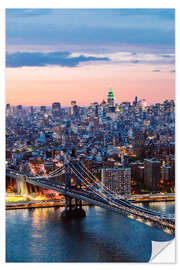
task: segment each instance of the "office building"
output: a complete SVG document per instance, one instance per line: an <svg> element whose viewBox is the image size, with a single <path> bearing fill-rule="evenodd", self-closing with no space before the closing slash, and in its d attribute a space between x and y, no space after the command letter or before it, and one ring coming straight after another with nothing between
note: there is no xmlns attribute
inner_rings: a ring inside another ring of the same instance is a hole
<svg viewBox="0 0 180 270"><path fill-rule="evenodd" d="M61 111L61 106L59 102L54 102L52 105L52 113L55 115L60 115Z"/></svg>
<svg viewBox="0 0 180 270"><path fill-rule="evenodd" d="M144 183L146 188L150 190L155 192L159 190L160 180L160 161L155 159L145 159L144 162Z"/></svg>
<svg viewBox="0 0 180 270"><path fill-rule="evenodd" d="M102 185L106 186L108 189L120 195L129 195L131 192L131 169L129 168L104 168L101 170L102 180Z"/></svg>
<svg viewBox="0 0 180 270"><path fill-rule="evenodd" d="M45 113L46 111L46 106L41 106L40 109L41 112Z"/></svg>

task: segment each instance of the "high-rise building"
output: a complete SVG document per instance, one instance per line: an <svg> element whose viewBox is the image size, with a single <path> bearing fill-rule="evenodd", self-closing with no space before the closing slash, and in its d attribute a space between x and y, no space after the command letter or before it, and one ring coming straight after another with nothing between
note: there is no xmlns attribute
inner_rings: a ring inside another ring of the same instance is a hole
<svg viewBox="0 0 180 270"><path fill-rule="evenodd" d="M164 164L163 164L160 169L161 175L161 183L166 183L171 180L170 177L170 175L171 167Z"/></svg>
<svg viewBox="0 0 180 270"><path fill-rule="evenodd" d="M171 168L170 171L170 178L173 183L175 183L175 157L170 157L170 159L169 163Z"/></svg>
<svg viewBox="0 0 180 270"><path fill-rule="evenodd" d="M76 101L74 100L72 101L71 102L71 107L70 111L71 115L75 116L76 118L78 116L79 112L79 107L77 105Z"/></svg>
<svg viewBox="0 0 180 270"><path fill-rule="evenodd" d="M152 191L157 191L159 190L160 182L160 161L155 159L145 159L144 162L144 183L146 188L151 190Z"/></svg>
<svg viewBox="0 0 180 270"><path fill-rule="evenodd" d="M31 105L28 109L29 113L32 114L34 113L34 107L32 106Z"/></svg>
<svg viewBox="0 0 180 270"><path fill-rule="evenodd" d="M11 108L10 104L6 104L6 115L9 115L10 111L11 113Z"/></svg>
<svg viewBox="0 0 180 270"><path fill-rule="evenodd" d="M41 106L40 109L41 112L45 113L46 111L46 106Z"/></svg>
<svg viewBox="0 0 180 270"><path fill-rule="evenodd" d="M131 162L129 165L131 169L131 180L135 180L135 181L139 180L143 181L142 180L144 181L144 163L139 161L135 161L137 162Z"/></svg>
<svg viewBox="0 0 180 270"><path fill-rule="evenodd" d="M74 99L72 102L71 100L71 105L72 107L78 104L76 102Z"/></svg>
<svg viewBox="0 0 180 270"><path fill-rule="evenodd" d="M54 102L52 105L52 113L55 115L60 115L61 111L61 106L59 102Z"/></svg>
<svg viewBox="0 0 180 270"><path fill-rule="evenodd" d="M14 112L18 114L16 115L20 115L18 116L22 115L23 110L23 106L21 105L17 105L15 108Z"/></svg>
<svg viewBox="0 0 180 270"><path fill-rule="evenodd" d="M22 105L17 105L17 106L16 109L17 107L17 112L22 112Z"/></svg>
<svg viewBox="0 0 180 270"><path fill-rule="evenodd" d="M138 99L136 95L134 102L133 100L133 104L136 106L138 102Z"/></svg>
<svg viewBox="0 0 180 270"><path fill-rule="evenodd" d="M108 107L112 108L113 106L114 108L114 95L111 88L110 87L107 97L107 101Z"/></svg>
<svg viewBox="0 0 180 270"><path fill-rule="evenodd" d="M131 192L131 169L129 168L104 168L101 170L102 180L102 185L104 185L110 190L120 195L129 195Z"/></svg>
<svg viewBox="0 0 180 270"><path fill-rule="evenodd" d="M6 109L10 109L11 108L10 104L6 104Z"/></svg>

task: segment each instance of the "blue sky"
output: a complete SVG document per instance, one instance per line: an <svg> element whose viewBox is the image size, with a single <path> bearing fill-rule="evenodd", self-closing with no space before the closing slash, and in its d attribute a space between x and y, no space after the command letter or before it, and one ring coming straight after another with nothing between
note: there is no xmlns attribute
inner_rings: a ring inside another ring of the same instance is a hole
<svg viewBox="0 0 180 270"><path fill-rule="evenodd" d="M112 86L118 101L129 100L136 95L147 99L150 103L174 97L175 47L175 9L170 9L6 9L6 36L7 96L9 104L16 104L17 100L23 104L48 104L57 100L61 99L63 104L69 104L73 95L78 97L81 105L87 104L98 94L97 98L99 101L106 96L107 87ZM83 90L88 91L88 96Z"/></svg>
<svg viewBox="0 0 180 270"><path fill-rule="evenodd" d="M125 48L136 51L140 48L144 48L145 51L155 51L174 52L174 9L103 9L97 10L87 9L83 10L79 9L6 9L6 30L7 50L14 49L15 51L22 50L22 45L25 49L34 50L39 49L43 50L47 49L51 50L64 49L66 45L72 51L81 51L96 52L120 50Z"/></svg>

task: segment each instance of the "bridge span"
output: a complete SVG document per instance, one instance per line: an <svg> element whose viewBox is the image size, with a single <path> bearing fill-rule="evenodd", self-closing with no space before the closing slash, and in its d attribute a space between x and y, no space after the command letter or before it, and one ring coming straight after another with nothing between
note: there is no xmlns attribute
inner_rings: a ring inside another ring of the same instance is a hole
<svg viewBox="0 0 180 270"><path fill-rule="evenodd" d="M175 220L173 216L167 215L141 207L134 205L122 197L117 197L115 193L110 190L105 186L99 184L96 178L83 164L76 160L72 160L69 162L52 172L48 175L44 177L40 176L29 176L19 172L13 170L9 168L6 169L6 175L16 179L20 179L25 182L30 184L36 186L46 189L50 189L55 191L65 196L66 200L65 209L64 213L69 215L72 211L71 202L72 199L75 199L76 203L76 210L83 215L85 215L82 209L81 201L85 201L89 203L112 211L121 214L123 214L129 217L145 224L149 226L155 226L164 231L168 233L175 234ZM65 178L65 182L61 181L62 176L66 177ZM75 184L72 184L72 179L74 179Z"/></svg>

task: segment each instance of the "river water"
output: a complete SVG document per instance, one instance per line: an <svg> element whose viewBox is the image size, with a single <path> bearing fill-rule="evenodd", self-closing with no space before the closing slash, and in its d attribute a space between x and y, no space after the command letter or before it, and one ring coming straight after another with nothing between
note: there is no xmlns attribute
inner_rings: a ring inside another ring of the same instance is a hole
<svg viewBox="0 0 180 270"><path fill-rule="evenodd" d="M66 221L62 220L61 215L62 207L56 208L46 208L6 210L6 261L9 262L148 262L151 256L152 241L166 241L170 240L174 237L156 228L138 222L125 216L111 212L102 208L91 206L83 207L86 212L86 217L81 219L77 219ZM141 205L148 208L170 214L174 213L174 202L157 202L155 203L146 203Z"/></svg>

